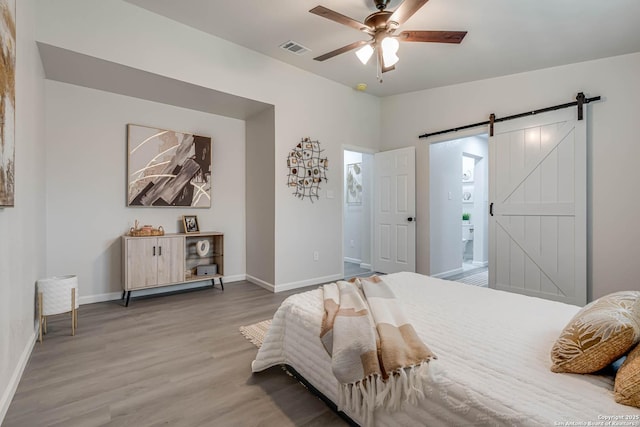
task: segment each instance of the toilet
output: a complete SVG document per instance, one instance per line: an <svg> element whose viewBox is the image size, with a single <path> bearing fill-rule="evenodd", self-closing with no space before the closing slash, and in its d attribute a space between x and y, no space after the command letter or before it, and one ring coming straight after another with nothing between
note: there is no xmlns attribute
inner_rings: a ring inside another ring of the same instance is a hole
<svg viewBox="0 0 640 427"><path fill-rule="evenodd" d="M471 246L470 250L472 254L473 235L474 227L472 224L462 224L462 251L463 259L464 261L464 256L467 251L467 246Z"/></svg>

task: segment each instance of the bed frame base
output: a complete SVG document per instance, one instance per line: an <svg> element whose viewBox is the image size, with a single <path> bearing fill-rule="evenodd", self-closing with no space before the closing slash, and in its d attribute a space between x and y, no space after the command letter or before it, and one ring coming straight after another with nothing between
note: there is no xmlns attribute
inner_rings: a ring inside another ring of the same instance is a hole
<svg viewBox="0 0 640 427"><path fill-rule="evenodd" d="M341 411L339 411L337 405L322 393L318 390L291 366L287 364L283 364L282 368L299 382L313 394L321 400L335 413L352 427L359 427L359 424L352 420L348 415Z"/></svg>

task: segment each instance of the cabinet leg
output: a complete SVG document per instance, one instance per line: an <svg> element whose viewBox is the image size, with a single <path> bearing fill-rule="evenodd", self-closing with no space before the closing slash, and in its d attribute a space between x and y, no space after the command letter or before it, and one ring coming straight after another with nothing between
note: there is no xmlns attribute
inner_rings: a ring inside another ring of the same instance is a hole
<svg viewBox="0 0 640 427"><path fill-rule="evenodd" d="M126 292L127 291L123 290L121 298L121 300L124 300Z"/></svg>
<svg viewBox="0 0 640 427"><path fill-rule="evenodd" d="M222 277L219 278L219 279L222 290L224 291L224 287Z"/></svg>
<svg viewBox="0 0 640 427"><path fill-rule="evenodd" d="M130 299L131 291L127 291L125 307L128 307Z"/></svg>
<svg viewBox="0 0 640 427"><path fill-rule="evenodd" d="M43 293L39 291L38 296L38 307L39 327L40 325L39 332L39 342L42 343L43 331L44 324L43 319Z"/></svg>

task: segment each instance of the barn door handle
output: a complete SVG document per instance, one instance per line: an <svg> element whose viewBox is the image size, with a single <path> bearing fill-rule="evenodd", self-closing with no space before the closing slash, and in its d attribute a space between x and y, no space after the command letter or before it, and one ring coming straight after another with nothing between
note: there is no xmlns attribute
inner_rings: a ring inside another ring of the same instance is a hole
<svg viewBox="0 0 640 427"><path fill-rule="evenodd" d="M153 256L156 256L156 246L153 246Z"/></svg>
<svg viewBox="0 0 640 427"><path fill-rule="evenodd" d="M159 256L162 256L162 247L161 246L157 247L159 248Z"/></svg>
<svg viewBox="0 0 640 427"><path fill-rule="evenodd" d="M415 221L416 218L414 217L408 217L407 220L409 222Z"/></svg>
<svg viewBox="0 0 640 427"><path fill-rule="evenodd" d="M494 216L493 211L493 207L494 203L492 201L490 204L489 212L490 216Z"/></svg>

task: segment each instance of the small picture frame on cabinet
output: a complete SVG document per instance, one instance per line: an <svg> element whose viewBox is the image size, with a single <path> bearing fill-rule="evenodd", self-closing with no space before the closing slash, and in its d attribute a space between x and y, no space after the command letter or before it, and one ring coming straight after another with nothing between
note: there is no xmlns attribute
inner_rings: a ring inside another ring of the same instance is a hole
<svg viewBox="0 0 640 427"><path fill-rule="evenodd" d="M195 233L199 233L199 229L198 220L196 215L183 215L183 220L184 232L188 234Z"/></svg>

